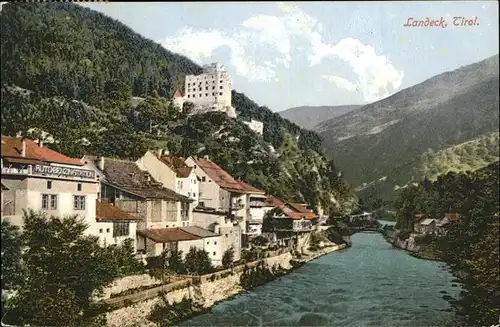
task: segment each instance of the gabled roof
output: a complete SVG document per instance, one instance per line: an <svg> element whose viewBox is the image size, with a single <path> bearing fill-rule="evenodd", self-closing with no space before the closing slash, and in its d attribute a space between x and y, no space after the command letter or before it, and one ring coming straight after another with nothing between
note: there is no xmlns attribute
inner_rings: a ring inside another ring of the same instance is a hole
<svg viewBox="0 0 500 327"><path fill-rule="evenodd" d="M238 182L241 186L244 189L245 193L254 194L258 194L265 195L265 191L258 189L247 183L242 181L238 181Z"/></svg>
<svg viewBox="0 0 500 327"><path fill-rule="evenodd" d="M182 93L177 89L174 93L174 98L176 98L183 97Z"/></svg>
<svg viewBox="0 0 500 327"><path fill-rule="evenodd" d="M163 163L169 167L177 176L179 178L185 178L189 176L193 168L189 167L185 162L185 158L173 156L165 155L164 156L160 156L158 159Z"/></svg>
<svg viewBox="0 0 500 327"><path fill-rule="evenodd" d="M111 204L97 200L96 201L96 221L130 221L141 220L115 206Z"/></svg>
<svg viewBox="0 0 500 327"><path fill-rule="evenodd" d="M284 205L284 202L281 200L271 195L267 196L267 197L265 201L265 206L267 207L271 207L275 208L276 207L280 207Z"/></svg>
<svg viewBox="0 0 500 327"><path fill-rule="evenodd" d="M162 184L154 180L149 173L140 169L135 162L118 159L104 158L104 170L102 171L105 177L105 183L107 183L118 188L146 199L164 199L185 202L192 202L192 200L185 196L177 193L174 191L163 187ZM100 167L97 163L95 167Z"/></svg>
<svg viewBox="0 0 500 327"><path fill-rule="evenodd" d="M148 238L152 240L157 243L166 243L183 241L196 240L201 238L190 233L186 232L179 228L164 228L160 229L155 229L137 230L137 234Z"/></svg>
<svg viewBox="0 0 500 327"><path fill-rule="evenodd" d="M212 232L203 228L196 226L189 226L187 227L181 227L179 228L185 232L189 233L201 238L217 237L221 235Z"/></svg>
<svg viewBox="0 0 500 327"><path fill-rule="evenodd" d="M208 159L195 157L194 156L190 158L192 158L196 165L206 173L212 181L218 185L222 188L228 191L240 193L246 193L243 186L228 173L220 167L215 163Z"/></svg>
<svg viewBox="0 0 500 327"><path fill-rule="evenodd" d="M79 166L84 166L83 162L79 159L69 157L43 146L41 147L36 143L33 140L25 139L25 156L22 155L23 143L20 138L2 136L1 145L1 158L13 163L37 164L48 163L54 163Z"/></svg>

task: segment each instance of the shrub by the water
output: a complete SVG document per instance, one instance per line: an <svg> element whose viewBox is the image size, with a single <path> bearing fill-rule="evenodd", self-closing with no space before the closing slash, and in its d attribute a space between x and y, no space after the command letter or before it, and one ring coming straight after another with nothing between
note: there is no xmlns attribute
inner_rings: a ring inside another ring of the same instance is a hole
<svg viewBox="0 0 500 327"><path fill-rule="evenodd" d="M155 323L160 327L171 326L188 319L195 315L208 311L208 309L206 309L201 305L192 300L185 297L182 301L170 304L166 298L165 294L161 292L160 296L162 299L162 303L159 303L154 306L148 318L151 321Z"/></svg>
<svg viewBox="0 0 500 327"><path fill-rule="evenodd" d="M245 266L244 270L240 278L240 284L244 289L248 290L261 285L265 283L273 280L286 274L288 271L279 265L280 266L275 265L272 267L270 267L263 262L259 262L259 264L252 268Z"/></svg>

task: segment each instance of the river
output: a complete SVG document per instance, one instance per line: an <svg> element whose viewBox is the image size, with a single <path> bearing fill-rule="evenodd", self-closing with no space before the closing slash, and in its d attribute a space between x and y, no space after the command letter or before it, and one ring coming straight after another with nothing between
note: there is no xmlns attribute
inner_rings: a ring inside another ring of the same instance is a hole
<svg viewBox="0 0 500 327"><path fill-rule="evenodd" d="M211 313L198 316L181 324L181 326L368 326L453 326L453 314L447 301L443 299L443 295L457 296L460 286L452 283L453 276L446 271L442 263L417 259L400 250L395 249L376 233L359 233L352 236L353 246L339 252L335 252L308 263L290 274L237 297L214 306Z"/></svg>

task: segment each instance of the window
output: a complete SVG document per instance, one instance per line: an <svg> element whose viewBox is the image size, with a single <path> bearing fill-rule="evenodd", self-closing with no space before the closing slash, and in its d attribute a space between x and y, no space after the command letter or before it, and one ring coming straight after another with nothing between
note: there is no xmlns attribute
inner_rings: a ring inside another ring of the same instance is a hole
<svg viewBox="0 0 500 327"><path fill-rule="evenodd" d="M221 91L223 88L223 86L220 86Z"/></svg>
<svg viewBox="0 0 500 327"><path fill-rule="evenodd" d="M214 245L217 245L217 241L216 242L215 240Z"/></svg>
<svg viewBox="0 0 500 327"><path fill-rule="evenodd" d="M188 98L190 98L190 95L188 93Z"/></svg>
<svg viewBox="0 0 500 327"><path fill-rule="evenodd" d="M226 239L228 236L227 232L225 235Z"/></svg>
<svg viewBox="0 0 500 327"><path fill-rule="evenodd" d="M101 229L103 228L99 229L99 233L103 233L103 229Z"/></svg>
<svg viewBox="0 0 500 327"><path fill-rule="evenodd" d="M210 243L208 240L206 244L209 245Z"/></svg>
<svg viewBox="0 0 500 327"><path fill-rule="evenodd" d="M110 231L109 227L108 229L107 227L106 232L109 233Z"/></svg>
<svg viewBox="0 0 500 327"><path fill-rule="evenodd" d="M208 93L207 93L204 95L208 97Z"/></svg>
<svg viewBox="0 0 500 327"><path fill-rule="evenodd" d="M79 183L77 185L77 191L82 191L82 185L83 184Z"/></svg>
<svg viewBox="0 0 500 327"><path fill-rule="evenodd" d="M202 192L199 192L199 196L201 197L202 196Z"/></svg>
<svg viewBox="0 0 500 327"><path fill-rule="evenodd" d="M215 94L216 93L212 92L212 96L215 96Z"/></svg>
<svg viewBox="0 0 500 327"><path fill-rule="evenodd" d="M74 210L85 210L85 203L86 197L84 196L74 196ZM109 228L108 231L109 233Z"/></svg>
<svg viewBox="0 0 500 327"><path fill-rule="evenodd" d="M195 96L197 95L193 94L193 98L197 97Z"/></svg>
<svg viewBox="0 0 500 327"><path fill-rule="evenodd" d="M212 90L215 90L215 86L212 86Z"/></svg>
<svg viewBox="0 0 500 327"><path fill-rule="evenodd" d="M213 252L213 256L217 255L216 254L216 252Z"/></svg>
<svg viewBox="0 0 500 327"><path fill-rule="evenodd" d="M42 209L47 210L56 210L57 208L57 195L42 194Z"/></svg>
<svg viewBox="0 0 500 327"><path fill-rule="evenodd" d="M220 80L221 85L222 84L222 80Z"/></svg>
<svg viewBox="0 0 500 327"><path fill-rule="evenodd" d="M199 96L201 99L202 95L202 94L200 92ZM201 89L199 90L201 91Z"/></svg>
<svg viewBox="0 0 500 327"><path fill-rule="evenodd" d="M208 182L211 182L213 180L208 180Z"/></svg>
<svg viewBox="0 0 500 327"><path fill-rule="evenodd" d="M202 178L202 182L205 182L206 181L206 177L204 175Z"/></svg>
<svg viewBox="0 0 500 327"><path fill-rule="evenodd" d="M221 92L218 94L222 96L224 94Z"/></svg>
<svg viewBox="0 0 500 327"><path fill-rule="evenodd" d="M201 207L205 207L205 206L204 202L199 202L199 204Z"/></svg>
<svg viewBox="0 0 500 327"><path fill-rule="evenodd" d="M208 87L206 87L206 90L208 90Z"/></svg>
<svg viewBox="0 0 500 327"><path fill-rule="evenodd" d="M130 235L129 234L129 223L127 222L114 222L113 225L113 237L126 236Z"/></svg>
<svg viewBox="0 0 500 327"><path fill-rule="evenodd" d="M188 83L188 86L190 86L190 83Z"/></svg>
<svg viewBox="0 0 500 327"><path fill-rule="evenodd" d="M52 181L47 181L47 189L52 189Z"/></svg>

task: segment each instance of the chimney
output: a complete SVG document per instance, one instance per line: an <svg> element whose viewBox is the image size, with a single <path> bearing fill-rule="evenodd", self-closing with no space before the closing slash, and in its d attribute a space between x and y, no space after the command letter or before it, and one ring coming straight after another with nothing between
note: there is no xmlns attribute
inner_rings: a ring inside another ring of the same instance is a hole
<svg viewBox="0 0 500 327"><path fill-rule="evenodd" d="M39 139L39 147L43 147L44 143L45 142L41 139Z"/></svg>
<svg viewBox="0 0 500 327"><path fill-rule="evenodd" d="M208 155L204 155L204 159L209 160L210 160Z"/></svg>
<svg viewBox="0 0 500 327"><path fill-rule="evenodd" d="M22 143L21 156L26 157L26 142L23 138Z"/></svg>
<svg viewBox="0 0 500 327"><path fill-rule="evenodd" d="M104 169L105 158L102 155L99 159L99 168L102 172Z"/></svg>
<svg viewBox="0 0 500 327"><path fill-rule="evenodd" d="M168 149L164 149L163 152L163 154L168 156L170 154Z"/></svg>
<svg viewBox="0 0 500 327"><path fill-rule="evenodd" d="M163 149L160 148L156 150L157 156L158 158L162 156L163 152Z"/></svg>

